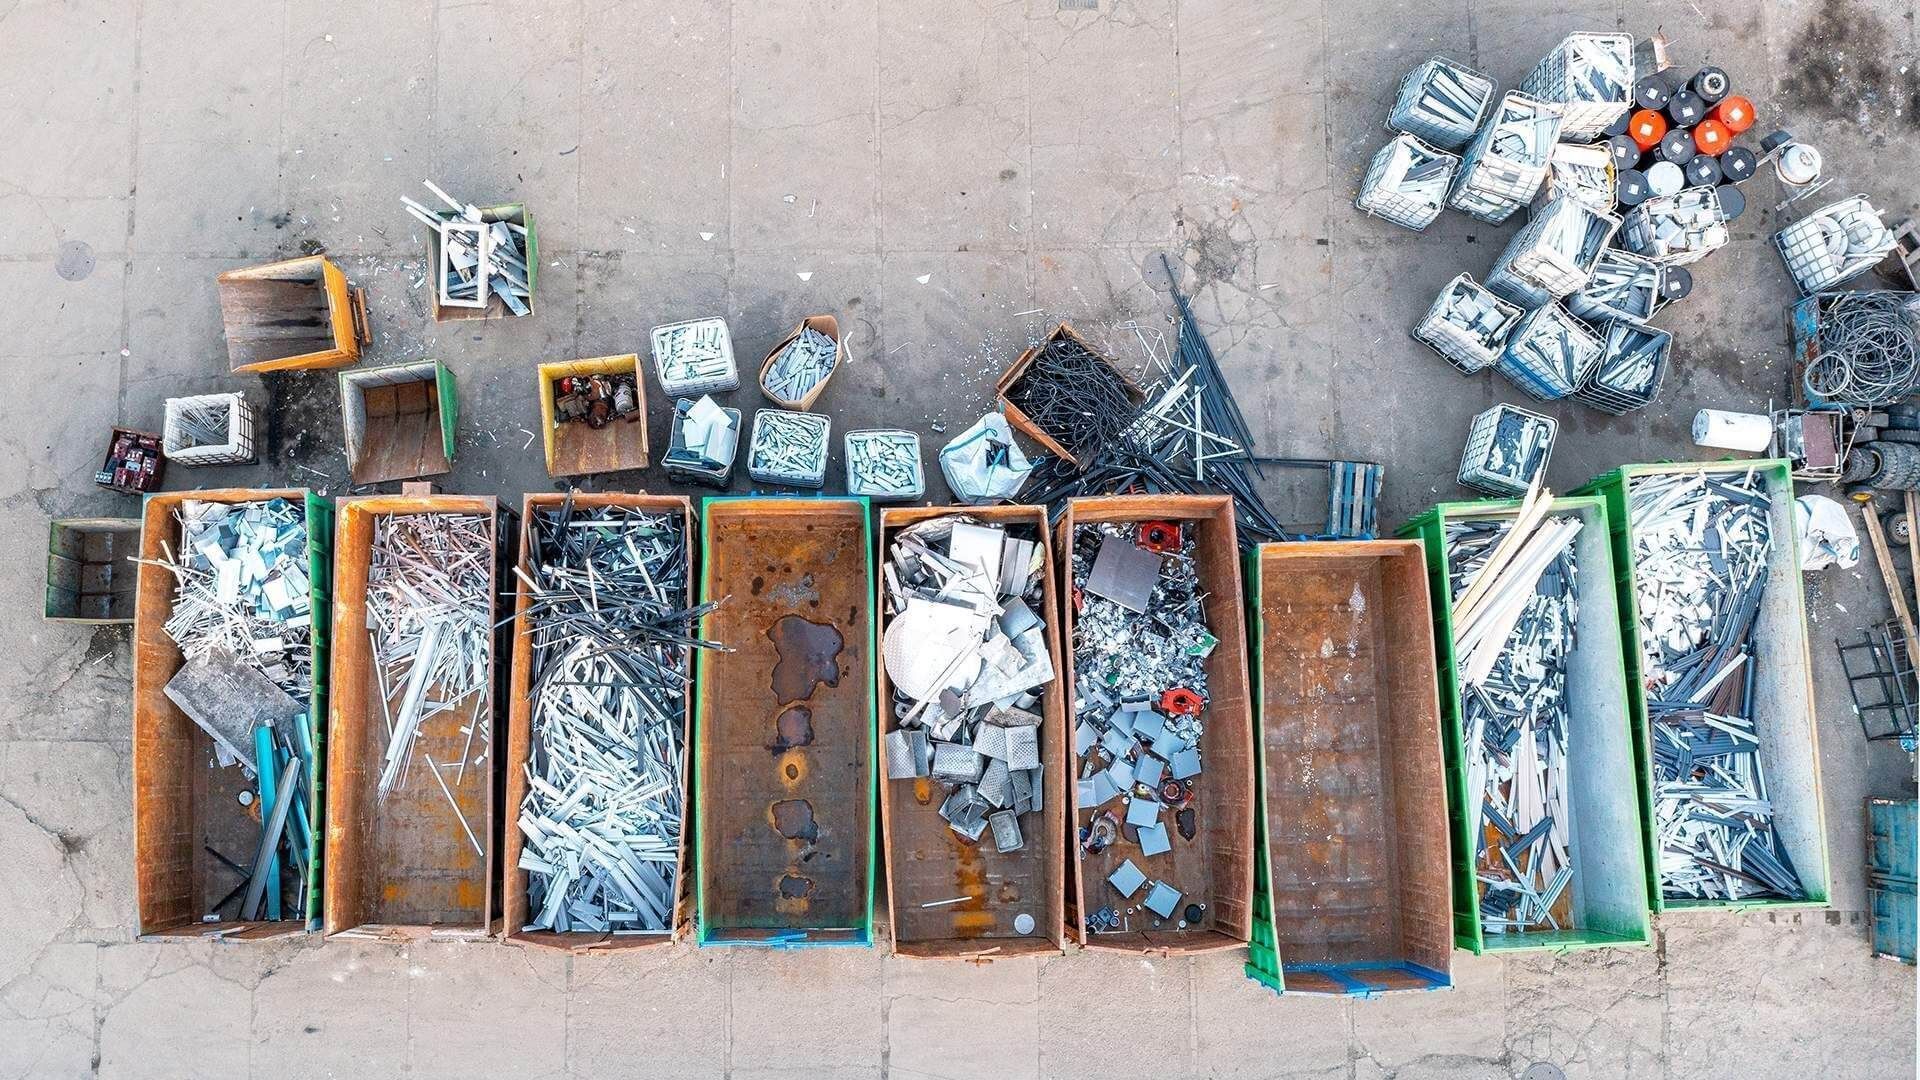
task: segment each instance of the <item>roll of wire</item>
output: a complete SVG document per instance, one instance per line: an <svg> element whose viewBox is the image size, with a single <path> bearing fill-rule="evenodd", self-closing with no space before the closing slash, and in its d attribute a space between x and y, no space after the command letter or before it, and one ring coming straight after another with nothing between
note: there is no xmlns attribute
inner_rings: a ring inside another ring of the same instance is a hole
<svg viewBox="0 0 1920 1080"><path fill-rule="evenodd" d="M1820 400L1864 407L1877 407L1910 395L1920 383L1920 334L1916 334L1910 294L1881 292L1847 292L1833 298L1820 313L1816 356L1807 366L1802 379L1809 394Z"/></svg>

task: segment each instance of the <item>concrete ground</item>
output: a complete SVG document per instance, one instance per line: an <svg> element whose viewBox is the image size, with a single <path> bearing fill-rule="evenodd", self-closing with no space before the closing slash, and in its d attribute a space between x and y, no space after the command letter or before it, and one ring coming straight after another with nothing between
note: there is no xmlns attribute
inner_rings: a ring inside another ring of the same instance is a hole
<svg viewBox="0 0 1920 1080"><path fill-rule="evenodd" d="M1545 1061L1576 1077L1899 1077L1914 1064L1914 970L1867 956L1860 799L1909 790L1909 757L1863 740L1838 676L1833 640L1887 614L1871 564L1809 577L1833 889L1828 913L1660 918L1655 947L1505 960L1457 957L1455 991L1360 1003L1272 996L1242 978L1237 954L1178 961L1098 956L936 967L858 950L789 954L675 948L609 960L481 944L160 944L135 941L129 787L129 634L39 622L40 550L49 516L134 513L137 503L91 485L109 424L157 428L164 397L233 387L267 406L266 460L259 468L171 473L172 485L305 483L339 494L345 477L332 377L228 378L213 280L219 270L323 247L370 293L374 362L434 355L460 378L460 456L444 489L510 497L550 487L536 445L535 362L644 350L649 325L719 311L752 355L805 312L841 312L859 352L822 402L838 424L958 432L988 404L990 379L1026 342L1064 317L1140 359L1127 319L1165 330L1169 301L1141 273L1170 253L1268 454L1363 457L1386 463L1385 524L1464 493L1452 480L1468 417L1515 392L1491 375L1465 380L1406 336L1438 287L1461 269L1483 274L1506 234L1451 213L1421 236L1358 214L1349 205L1400 73L1438 50L1514 83L1566 31L1665 29L1683 63L1722 65L1773 126L1788 126L1826 151L1837 193L1866 192L1893 217L1913 212L1919 153L1913 5L1907 0L1573 0L1223 4L1197 0L575 3L0 1L0 288L9 313L0 343L0 541L20 553L1 589L0 752L0 1076L380 1076L1509 1077ZM1567 406L1549 480L1563 489L1622 462L1696 457L1685 430L1696 407L1757 408L1786 396L1782 312L1792 289L1770 247L1772 187L1759 179L1733 245L1696 268L1697 292L1663 320L1678 333L1675 367L1659 404L1621 419ZM525 200L538 219L543 262L535 317L481 326L432 323L419 288L421 237L398 203L427 177L475 200ZM606 479L608 487L664 486L653 472Z"/></svg>

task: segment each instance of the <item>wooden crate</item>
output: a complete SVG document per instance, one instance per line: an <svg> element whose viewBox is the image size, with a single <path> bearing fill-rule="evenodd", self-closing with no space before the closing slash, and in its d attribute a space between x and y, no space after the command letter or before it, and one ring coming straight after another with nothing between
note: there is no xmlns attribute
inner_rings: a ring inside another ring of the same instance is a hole
<svg viewBox="0 0 1920 1080"><path fill-rule="evenodd" d="M340 367L358 361L362 343L369 340L364 291L350 286L342 272L329 260L319 255L224 272L216 278L231 369L233 373Z"/></svg>
<svg viewBox="0 0 1920 1080"><path fill-rule="evenodd" d="M325 934L404 938L429 933L439 936L485 937L499 909L495 863L500 842L500 739L496 708L502 673L498 636L490 639L490 680L476 714L464 709L427 719L416 738L437 759L458 759L464 741L457 730L473 715L492 732L485 764L490 783L453 785L461 813L484 849L477 853L441 790L423 770L381 800L376 792L385 757L385 714L367 626L367 588L375 519L386 514L458 513L487 515L494 523L489 598L499 593L501 533L512 530L512 518L493 497L450 495L398 495L342 499L338 507L336 533L334 630L328 748L329 812L326 829Z"/></svg>
<svg viewBox="0 0 1920 1080"><path fill-rule="evenodd" d="M649 465L649 438L645 379L637 372L638 356L631 354L540 364L537 370L537 390L541 407L543 446L549 476L566 477L645 468ZM634 377L637 411L629 418L615 419L597 430L583 422L559 422L557 415L555 382L565 377L626 374Z"/></svg>
<svg viewBox="0 0 1920 1080"><path fill-rule="evenodd" d="M692 694L688 693L679 737L685 752L681 763L683 823L675 877L677 897L671 934L618 934L594 932L560 932L524 929L530 920L528 872L518 867L525 838L515 824L527 793L526 767L532 750L532 712L530 696L533 657L531 620L526 616L531 596L525 579L516 578L505 756L504 848L502 889L505 939L513 942L578 951L645 947L679 940L685 933L691 910L691 889L688 877L688 849L692 832L691 801L685 796L690 778ZM574 492L526 494L523 503L518 559L521 570L531 575L531 546L535 513L558 508L570 498L575 509L624 508L647 512L679 513L685 529L693 530L693 504L686 496ZM687 581L690 594L695 584L692 536L687 545Z"/></svg>
<svg viewBox="0 0 1920 1080"><path fill-rule="evenodd" d="M1149 858L1124 838L1096 856L1073 851L1072 898L1067 911L1069 930L1082 945L1136 952L1195 953L1234 948L1250 940L1255 853L1255 760L1240 565L1232 499L1228 496L1124 495L1071 499L1055 531L1065 577L1070 580L1074 527L1083 523L1161 521L1193 524L1197 530L1195 560L1207 606L1209 630L1219 641L1206 663L1210 696L1200 748L1205 762L1195 801L1199 816L1195 841L1176 843L1172 851ZM1182 889L1184 899L1205 898L1205 925L1182 930L1168 928L1088 934L1084 914L1118 898L1105 880L1127 857L1151 879L1162 878ZM1063 604L1066 700L1075 700L1074 605ZM1069 785L1075 831L1094 815L1078 805L1077 784ZM1076 755L1072 775L1079 775Z"/></svg>
<svg viewBox="0 0 1920 1080"><path fill-rule="evenodd" d="M876 783L872 550L866 501L847 498L709 498L703 505L703 600L728 599L703 620L702 636L729 646L733 652L700 651L697 661L695 730L696 888L700 944L863 945L871 944Z"/></svg>
<svg viewBox="0 0 1920 1080"><path fill-rule="evenodd" d="M892 952L899 955L933 958L980 959L1062 952L1068 799L1067 696L1061 676L1060 604L1044 506L1001 505L894 508L881 510L881 557L884 564L898 530L928 519L963 514L988 525L1030 525L1044 556L1042 617L1047 623L1047 646L1054 661L1055 681L1044 688L1040 699L1042 761L1046 767L1038 825L1023 826L1025 847L1002 855L989 843L967 843L937 813L939 789L931 779L881 780L881 825L886 860ZM876 663L877 699L882 732L898 728L891 711L892 697L884 663ZM961 893L978 893L980 900L921 909L923 903L948 899ZM1035 933L1022 936L1012 929L1013 920L1022 912L1034 917ZM887 626L884 584L875 601L881 641Z"/></svg>
<svg viewBox="0 0 1920 1080"><path fill-rule="evenodd" d="M431 314L437 322L473 320L486 320L516 317L500 297L490 291L486 307L442 306L439 301L439 290L434 279L440 265L441 233L436 229L425 229L425 255L429 286L426 290ZM526 229L525 246L527 269L528 296L525 301L528 317L535 313L539 259L534 223L524 205L516 203L479 208L482 223L505 222L522 226Z"/></svg>

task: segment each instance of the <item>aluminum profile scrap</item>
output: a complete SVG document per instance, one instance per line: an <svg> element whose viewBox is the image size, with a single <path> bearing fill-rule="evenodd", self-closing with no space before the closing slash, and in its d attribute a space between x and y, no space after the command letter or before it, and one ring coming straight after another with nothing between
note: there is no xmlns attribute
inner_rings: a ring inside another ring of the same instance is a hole
<svg viewBox="0 0 1920 1080"><path fill-rule="evenodd" d="M1400 133L1388 142L1372 159L1355 202L1356 208L1418 232L1431 224L1445 207L1447 193L1459 163L1457 156L1425 144L1412 134Z"/></svg>
<svg viewBox="0 0 1920 1080"><path fill-rule="evenodd" d="M825 415L762 408L755 414L748 453L748 473L757 482L819 489L824 486L829 454L831 422Z"/></svg>
<svg viewBox="0 0 1920 1080"><path fill-rule="evenodd" d="M1775 830L1760 751L1762 735L1753 711L1756 659L1754 631L1768 577L1771 500L1762 480L1753 473L1712 475L1702 471L1635 478L1629 489L1640 646L1650 728L1657 862L1661 894L1671 900L1804 899L1806 892Z"/></svg>
<svg viewBox="0 0 1920 1080"><path fill-rule="evenodd" d="M1556 106L1563 118L1561 137L1579 143L1599 138L1630 109L1635 78L1634 41L1630 34L1577 33L1569 35L1543 58L1519 86L1520 92Z"/></svg>
<svg viewBox="0 0 1920 1080"><path fill-rule="evenodd" d="M925 480L919 435L903 430L866 430L847 433L843 439L848 494L886 502L917 500L925 494Z"/></svg>
<svg viewBox="0 0 1920 1080"><path fill-rule="evenodd" d="M1495 87L1491 78L1448 58L1436 56L1409 72L1403 79L1386 123L1389 129L1409 134L1442 151L1458 152L1472 140L1490 104Z"/></svg>
<svg viewBox="0 0 1920 1080"><path fill-rule="evenodd" d="M1690 187L1673 194L1651 198L1634 207L1626 216L1620 228L1621 247L1662 266L1685 265L1699 260L1728 243L1731 237L1728 220L1714 187Z"/></svg>
<svg viewBox="0 0 1920 1080"><path fill-rule="evenodd" d="M1572 396L1584 404L1604 412L1620 415L1649 404L1657 398L1671 346L1672 337L1669 332L1626 319L1613 319L1605 325L1601 359L1583 384Z"/></svg>
<svg viewBox="0 0 1920 1080"><path fill-rule="evenodd" d="M1526 313L1510 337L1496 369L1519 389L1540 400L1555 400L1572 395L1585 381L1601 359L1604 345L1586 326L1567 312L1561 304L1554 302Z"/></svg>
<svg viewBox="0 0 1920 1080"><path fill-rule="evenodd" d="M1135 847L1143 858L1159 855L1194 841L1197 831L1196 789L1204 766L1200 746L1209 699L1205 664L1218 642L1209 631L1194 553L1194 525L1182 522L1078 524L1073 537L1072 580L1079 607L1073 627L1075 777L1078 810L1092 816L1078 828L1082 857L1120 845ZM1157 928L1186 929L1193 920L1181 903L1188 890L1181 882L1150 881L1128 857L1107 878L1118 897L1096 907L1091 897L1082 903L1088 933L1126 932Z"/></svg>
<svg viewBox="0 0 1920 1080"><path fill-rule="evenodd" d="M489 823L468 821L453 792L458 787L490 787L491 703L489 679L492 621L491 570L492 520L484 514L425 512L381 515L374 522L366 598L367 627L387 738L377 792L383 802L398 789L429 785L442 793L477 854L486 853L481 838ZM422 732L430 727L453 730L456 739L435 740L442 745L462 744L458 761L436 761L419 747Z"/></svg>
<svg viewBox="0 0 1920 1080"><path fill-rule="evenodd" d="M1575 518L1548 516L1551 496L1536 489L1513 519L1447 522L1445 536L1466 750L1466 790L1479 804L1472 823L1475 888L1482 931L1492 933L1571 929L1573 823L1569 820L1567 663L1576 643L1578 586L1573 544L1582 524Z"/></svg>
<svg viewBox="0 0 1920 1080"><path fill-rule="evenodd" d="M478 206L456 200L431 181L422 182L449 209L437 210L404 195L401 199L409 214L440 235L439 265L429 268L441 306L485 309L491 296L498 296L509 311L519 317L530 313L531 290L526 226L504 221L487 222Z"/></svg>
<svg viewBox="0 0 1920 1080"><path fill-rule="evenodd" d="M735 390L739 385L738 370L728 325L721 317L707 317L654 327L651 332L651 350L657 377L665 393L678 398Z"/></svg>
<svg viewBox="0 0 1920 1080"><path fill-rule="evenodd" d="M530 743L517 825L525 840L517 867L528 873L530 930L665 934L673 932L678 868L685 819L686 719L692 649L719 647L697 636L698 619L719 603L690 604L688 521L683 513L614 506L579 508L569 498L562 506L529 514L528 565L514 569L526 592L526 633L531 634Z"/></svg>
<svg viewBox="0 0 1920 1080"><path fill-rule="evenodd" d="M923 520L898 531L883 570L889 622L883 643L883 660L892 692L892 723L883 743L889 781L932 780L946 792L936 812L965 843L979 843L990 828L994 849L1005 854L1024 848L1027 836L1021 818L1044 807L1040 698L1055 676L1048 644L1043 587L1044 550L1032 527L1008 529L957 514Z"/></svg>
<svg viewBox="0 0 1920 1080"><path fill-rule="evenodd" d="M769 397L784 404L800 402L832 373L838 360L839 348L834 339L808 326L780 352L760 378L762 389Z"/></svg>
<svg viewBox="0 0 1920 1080"><path fill-rule="evenodd" d="M1504 350L1508 337L1522 317L1522 309L1462 273L1441 290L1426 315L1413 329L1412 336L1438 353L1464 374L1474 374L1495 364Z"/></svg>
<svg viewBox="0 0 1920 1080"><path fill-rule="evenodd" d="M1458 475L1460 484L1499 497L1522 497L1542 478L1555 441L1558 424L1553 418L1533 413L1503 403L1476 416L1470 427Z"/></svg>
<svg viewBox="0 0 1920 1080"><path fill-rule="evenodd" d="M1500 224L1530 201L1544 180L1560 133L1562 116L1555 106L1523 94L1510 92L1504 95L1463 156L1448 197L1448 205L1488 224Z"/></svg>

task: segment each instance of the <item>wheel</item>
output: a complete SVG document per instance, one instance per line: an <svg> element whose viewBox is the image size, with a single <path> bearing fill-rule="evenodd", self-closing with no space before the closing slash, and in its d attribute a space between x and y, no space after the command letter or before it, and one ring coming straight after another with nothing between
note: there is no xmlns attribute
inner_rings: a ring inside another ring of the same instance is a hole
<svg viewBox="0 0 1920 1080"><path fill-rule="evenodd" d="M1873 411L1856 411L1857 423L1861 425L1882 428L1890 426L1890 413L1884 410L1877 410Z"/></svg>
<svg viewBox="0 0 1920 1080"><path fill-rule="evenodd" d="M1920 444L1920 429L1909 428L1889 427L1878 432L1873 441L1878 442L1893 442L1913 444Z"/></svg>
<svg viewBox="0 0 1920 1080"><path fill-rule="evenodd" d="M1920 403L1909 401L1901 401L1888 406L1884 410L1886 417L1885 426L1901 429L1915 430L1920 428Z"/></svg>
<svg viewBox="0 0 1920 1080"><path fill-rule="evenodd" d="M1880 460L1880 468L1867 481L1871 486L1885 490L1920 490L1920 445L1902 442L1877 442L1873 447Z"/></svg>
<svg viewBox="0 0 1920 1080"><path fill-rule="evenodd" d="M1866 481L1880 470L1880 462L1877 453L1869 446L1860 446L1849 452L1844 460L1840 479L1842 483L1858 483Z"/></svg>

